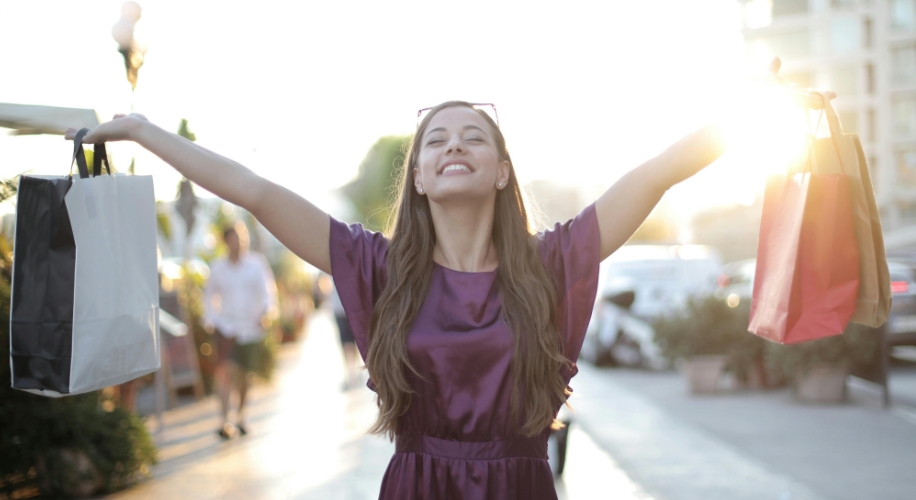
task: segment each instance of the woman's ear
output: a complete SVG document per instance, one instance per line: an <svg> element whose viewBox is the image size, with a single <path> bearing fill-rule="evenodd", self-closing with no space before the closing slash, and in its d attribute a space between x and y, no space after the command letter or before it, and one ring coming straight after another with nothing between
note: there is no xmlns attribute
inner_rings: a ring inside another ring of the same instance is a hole
<svg viewBox="0 0 916 500"><path fill-rule="evenodd" d="M496 185L497 189L501 189L507 186L511 170L511 166L509 161L503 160L499 165L497 177L497 181Z"/></svg>
<svg viewBox="0 0 916 500"><path fill-rule="evenodd" d="M418 168L414 168L413 173L414 183L416 191L421 195L425 193L421 177L420 177Z"/></svg>

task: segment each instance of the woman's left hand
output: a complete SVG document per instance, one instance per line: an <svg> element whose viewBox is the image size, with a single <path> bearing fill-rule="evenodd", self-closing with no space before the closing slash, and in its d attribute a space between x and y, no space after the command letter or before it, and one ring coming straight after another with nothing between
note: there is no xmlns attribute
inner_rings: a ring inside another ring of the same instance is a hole
<svg viewBox="0 0 916 500"><path fill-rule="evenodd" d="M810 89L801 89L795 84L784 80L778 73L781 67L781 60L777 57L771 61L768 73L768 80L776 84L783 86L790 94L793 100L800 106L816 110L824 109L826 103L835 98L836 94L830 91L817 91Z"/></svg>

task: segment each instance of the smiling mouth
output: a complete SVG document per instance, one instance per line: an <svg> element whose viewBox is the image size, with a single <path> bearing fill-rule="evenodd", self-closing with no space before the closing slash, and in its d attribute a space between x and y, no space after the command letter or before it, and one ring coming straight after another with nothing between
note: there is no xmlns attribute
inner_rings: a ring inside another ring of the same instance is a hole
<svg viewBox="0 0 916 500"><path fill-rule="evenodd" d="M467 166L463 164L451 164L446 166L442 169L441 174L446 174L452 172L467 172L469 173L473 171Z"/></svg>

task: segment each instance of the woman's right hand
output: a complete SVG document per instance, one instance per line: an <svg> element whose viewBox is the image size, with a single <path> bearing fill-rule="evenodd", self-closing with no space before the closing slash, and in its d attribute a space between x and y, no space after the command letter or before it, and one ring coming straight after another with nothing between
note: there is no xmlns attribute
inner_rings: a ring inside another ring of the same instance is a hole
<svg viewBox="0 0 916 500"><path fill-rule="evenodd" d="M128 140L135 140L137 131L144 123L149 123L147 119L144 115L136 113L132 113L128 115L120 114L116 114L111 121L103 123L89 131L83 139L83 143L93 144L98 143ZM70 127L66 132L64 137L68 140L73 140L78 130Z"/></svg>

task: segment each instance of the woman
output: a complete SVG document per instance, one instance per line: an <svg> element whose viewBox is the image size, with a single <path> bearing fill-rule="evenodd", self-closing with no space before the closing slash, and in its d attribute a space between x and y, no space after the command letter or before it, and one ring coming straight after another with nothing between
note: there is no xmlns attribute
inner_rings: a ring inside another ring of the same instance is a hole
<svg viewBox="0 0 916 500"><path fill-rule="evenodd" d="M565 401L596 293L599 262L621 246L637 229L668 188L693 175L721 155L723 147L717 128L710 126L688 135L659 155L628 173L574 220L537 235L531 233L514 168L497 123L485 112L465 102L448 102L430 109L419 125L406 160L390 238L339 222L289 190L259 177L244 167L155 126L139 115L118 116L87 134L85 143L132 139L159 156L188 178L226 200L247 209L293 252L333 277L370 376L369 386L378 393L379 416L371 431L395 438L396 450L383 480L380 498L556 499L552 476L547 460L546 441L558 410Z"/></svg>

